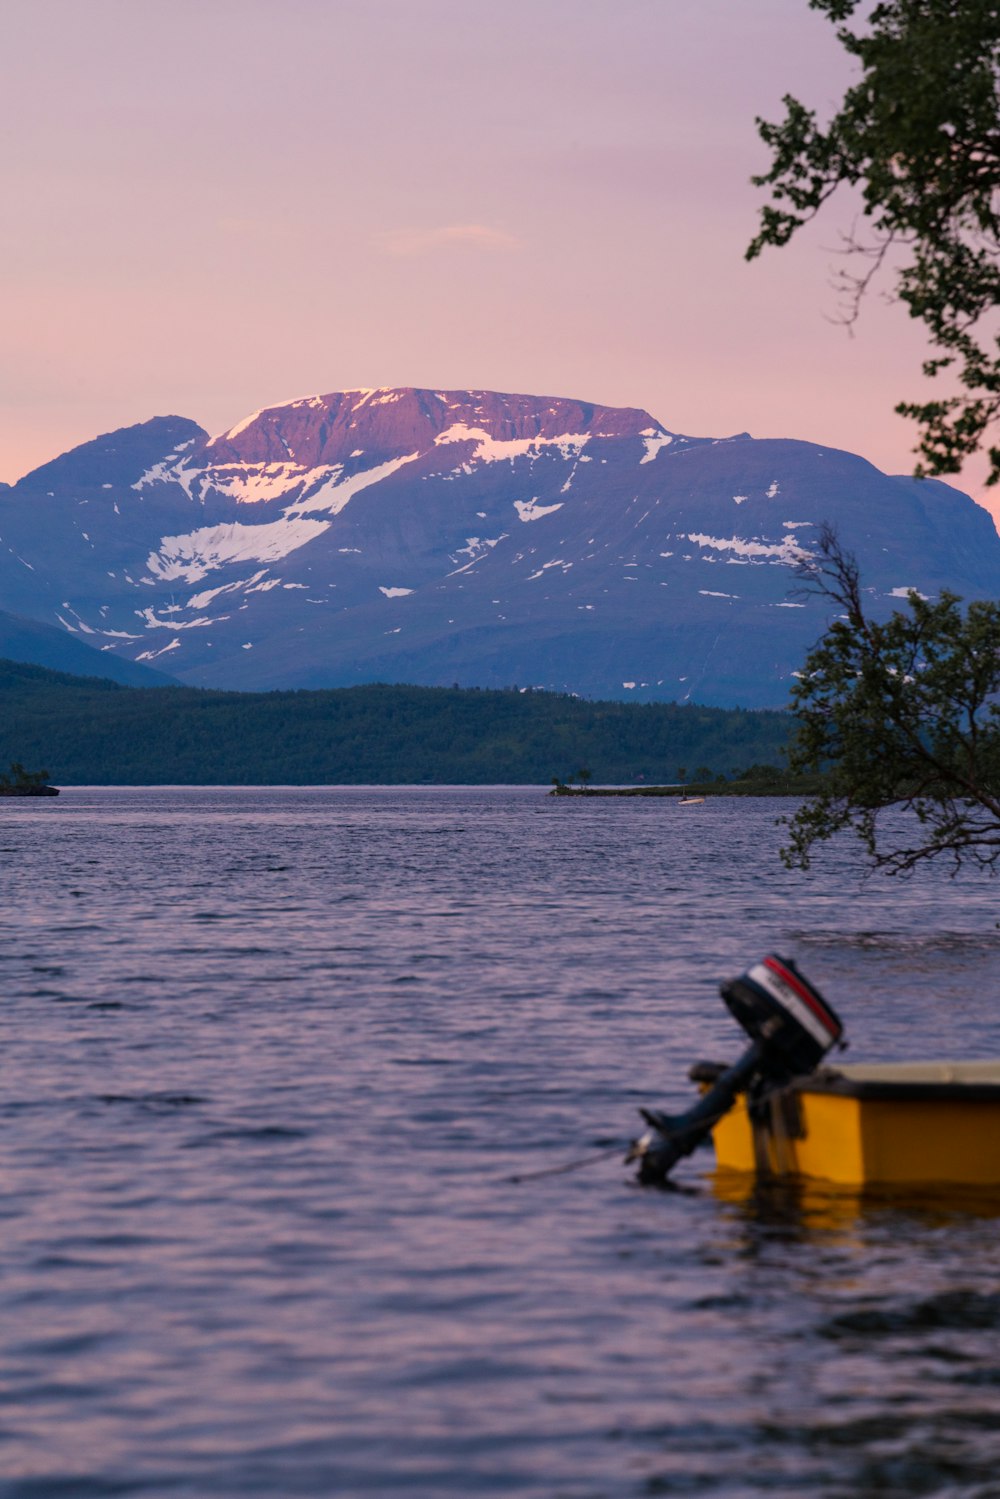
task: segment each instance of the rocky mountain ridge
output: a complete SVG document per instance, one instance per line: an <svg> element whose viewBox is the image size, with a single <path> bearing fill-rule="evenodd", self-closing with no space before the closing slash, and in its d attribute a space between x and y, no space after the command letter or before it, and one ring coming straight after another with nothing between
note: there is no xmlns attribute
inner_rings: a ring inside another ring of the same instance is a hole
<svg viewBox="0 0 1000 1499"><path fill-rule="evenodd" d="M802 441L693 438L668 430L647 412L561 399L471 391L387 389L334 392L267 407L215 437L180 417L161 418L85 443L0 493L0 608L53 624L104 653L157 667L191 684L251 689L332 686L377 680L447 685L534 686L589 696L699 701L724 706L779 706L827 614L821 602L789 598L794 569L824 520L833 521L859 557L875 609L890 610L910 586L931 594L946 586L967 597L1000 595L1000 540L987 513L947 484L886 476L856 456Z"/></svg>

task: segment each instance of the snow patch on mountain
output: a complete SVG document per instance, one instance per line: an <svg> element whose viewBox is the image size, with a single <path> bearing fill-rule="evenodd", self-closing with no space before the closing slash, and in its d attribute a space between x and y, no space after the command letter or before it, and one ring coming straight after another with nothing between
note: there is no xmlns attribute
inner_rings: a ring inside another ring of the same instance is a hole
<svg viewBox="0 0 1000 1499"><path fill-rule="evenodd" d="M514 506L522 522L531 522L539 519L562 508L564 502L559 502L551 505L545 506L539 504L536 497L528 501L514 501Z"/></svg>
<svg viewBox="0 0 1000 1499"><path fill-rule="evenodd" d="M329 522L306 519L289 519L284 517L276 521L257 525L246 525L238 522L199 529L187 534L162 538L158 552L149 553L146 563L151 578L142 581L179 580L189 583L197 582L214 570L235 562L271 562L286 556L324 532Z"/></svg>
<svg viewBox="0 0 1000 1499"><path fill-rule="evenodd" d="M181 484L190 499L201 500L209 487L240 503L259 503L305 487L308 493L299 495L275 521L252 524L237 522L199 528L189 533L163 537L157 550L148 554L146 583L177 580L194 584L218 568L238 562L273 562L304 546L328 529L332 518L342 512L352 498L414 460L419 454L411 453L346 477L340 464L307 470L293 464L248 465L198 469L164 463L150 468L135 487L169 478ZM263 573L227 588L245 587L247 592L262 591L278 586L278 580L263 581ZM199 596L207 604L220 590L211 590Z"/></svg>
<svg viewBox="0 0 1000 1499"><path fill-rule="evenodd" d="M549 438L536 436L522 439L497 439L483 428L471 427L463 423L455 423L434 437L435 447L471 442L476 444L470 458L487 462L512 461L524 456L539 457L544 449L555 449L564 460L578 457L582 449L591 439L591 433L569 433Z"/></svg>
<svg viewBox="0 0 1000 1499"><path fill-rule="evenodd" d="M158 658L169 652L180 648L181 644L180 637L175 637L171 642L159 649L153 650L149 650L139 653L135 659L141 661L151 661Z"/></svg>
<svg viewBox="0 0 1000 1499"><path fill-rule="evenodd" d="M500 537L492 538L466 537L466 546L457 549L450 560L456 561L459 556L467 556L473 561L477 560L494 548L502 541L507 539L507 533L502 533Z"/></svg>
<svg viewBox="0 0 1000 1499"><path fill-rule="evenodd" d="M736 537L720 538L701 533L690 533L678 539L686 539L706 551L729 552L740 558L763 561L767 560L793 566L810 553L800 546L794 534L790 534L777 543L773 543Z"/></svg>
<svg viewBox="0 0 1000 1499"><path fill-rule="evenodd" d="M673 435L660 431L649 431L642 434L644 453L639 465L647 464L655 460L661 450L673 443Z"/></svg>
<svg viewBox="0 0 1000 1499"><path fill-rule="evenodd" d="M251 592L260 580L267 579L267 568L255 573L248 578L235 581L189 596L185 608L197 610L207 608L215 599L223 595L240 591ZM274 579L267 582L267 587L277 586L281 580ZM304 587L306 585L284 585Z"/></svg>
<svg viewBox="0 0 1000 1499"><path fill-rule="evenodd" d="M137 492L154 483L176 483L183 489L189 500L193 500L191 486L201 471L197 469L187 469L185 459L178 460L174 454L169 454L144 472L130 487Z"/></svg>
<svg viewBox="0 0 1000 1499"><path fill-rule="evenodd" d="M266 503L286 495L290 489L307 487L326 479L331 471L328 466L309 470L291 462L286 463L248 464L205 468L199 474L198 497L203 498L209 490L241 504Z"/></svg>
<svg viewBox="0 0 1000 1499"><path fill-rule="evenodd" d="M334 515L340 512L355 494L383 479L420 455L414 452L344 478L344 465L324 465L308 468L293 462L251 463L197 466L187 458L176 460L171 456L147 470L132 487L137 491L155 483L178 483L192 502L203 502L213 494L240 504L264 504L292 495L295 501L285 515L319 511Z"/></svg>
<svg viewBox="0 0 1000 1499"><path fill-rule="evenodd" d="M573 562L567 562L561 558L556 558L542 565L542 567L528 576L527 581L532 581L543 576L545 572L553 568L560 567L564 573L570 570L573 566ZM499 602L497 599L492 602Z"/></svg>
<svg viewBox="0 0 1000 1499"><path fill-rule="evenodd" d="M419 457L420 453L416 451L344 478L342 466L338 465L326 471L329 476L321 486L294 501L283 513L285 517L322 513L331 516L337 516L355 495L385 479Z"/></svg>
<svg viewBox="0 0 1000 1499"><path fill-rule="evenodd" d="M150 606L141 610L136 610L136 615L144 620L147 629L156 628L162 628L177 630L208 627L218 620L227 619L229 615L219 615L211 617L205 616L186 621L179 620L174 617L167 619L160 618L154 607ZM163 612L174 616L180 606L168 606Z"/></svg>
<svg viewBox="0 0 1000 1499"><path fill-rule="evenodd" d="M76 609L67 601L62 601L62 608L72 615L77 624L70 624L60 615L56 615L67 629L74 631L78 630L85 634L91 635L97 633L92 627L83 620Z"/></svg>

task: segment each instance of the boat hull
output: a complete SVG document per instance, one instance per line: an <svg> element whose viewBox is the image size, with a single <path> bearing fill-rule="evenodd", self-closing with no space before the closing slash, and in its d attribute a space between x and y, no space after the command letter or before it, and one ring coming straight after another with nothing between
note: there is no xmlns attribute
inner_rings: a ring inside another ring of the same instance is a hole
<svg viewBox="0 0 1000 1499"><path fill-rule="evenodd" d="M981 1188L1000 1186L1000 1063L933 1063L826 1069L787 1085L751 1111L744 1094L711 1131L719 1168L775 1177L804 1177L852 1187L904 1187L933 1184Z"/></svg>

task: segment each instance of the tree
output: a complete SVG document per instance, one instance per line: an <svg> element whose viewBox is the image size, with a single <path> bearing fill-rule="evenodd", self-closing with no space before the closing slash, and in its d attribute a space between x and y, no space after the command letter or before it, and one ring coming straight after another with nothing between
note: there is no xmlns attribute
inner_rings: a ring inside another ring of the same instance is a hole
<svg viewBox="0 0 1000 1499"><path fill-rule="evenodd" d="M950 855L955 872L966 862L996 871L1000 857L1000 604L974 601L963 610L958 597L945 591L932 601L911 590L907 608L878 623L866 614L857 564L828 527L823 529L815 558L800 567L809 591L820 591L843 610L808 657L791 696L798 727L788 754L792 772L826 771L825 788L789 818L790 843L781 853L787 866L809 867L812 845L848 828L860 836L872 867L904 874L934 856ZM899 810L910 816L888 817Z"/></svg>
<svg viewBox="0 0 1000 1499"><path fill-rule="evenodd" d="M785 773L779 765L754 763L739 774L735 779L742 781L779 782L785 778Z"/></svg>
<svg viewBox="0 0 1000 1499"><path fill-rule="evenodd" d="M0 788L21 790L46 785L50 778L50 773L46 768L36 772L26 771L20 761L11 761L9 774L0 773Z"/></svg>
<svg viewBox="0 0 1000 1499"><path fill-rule="evenodd" d="M860 189L868 236L844 238L850 261L861 271L842 273L846 320L852 323L873 277L883 267L894 280L895 295L926 328L934 354L923 366L928 377L950 371L959 392L926 402L902 402L896 409L920 424L918 473L954 473L981 446L1000 413L1000 344L994 315L1000 300L1000 10L996 0L884 0L873 7L861 30L848 26L861 0L809 0L836 25L839 41L861 70L827 126L793 96L785 96L786 119L776 125L758 119L758 131L773 154L771 168L753 181L771 190L771 202L763 207L760 231L746 251L751 260L767 246L783 246L844 184ZM1000 446L989 446L990 484L1000 479Z"/></svg>

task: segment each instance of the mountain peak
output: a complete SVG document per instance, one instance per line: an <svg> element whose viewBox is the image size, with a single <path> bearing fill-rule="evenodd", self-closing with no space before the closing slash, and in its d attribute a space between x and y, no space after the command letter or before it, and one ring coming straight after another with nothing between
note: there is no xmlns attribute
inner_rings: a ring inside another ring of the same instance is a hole
<svg viewBox="0 0 1000 1499"><path fill-rule="evenodd" d="M130 484L154 463L187 444L207 435L198 424L184 417L172 415L155 417L144 422L103 434L66 452L23 477L14 489L54 490L68 483L84 488L113 484Z"/></svg>
<svg viewBox="0 0 1000 1499"><path fill-rule="evenodd" d="M463 431L503 442L536 440L549 441L571 436L616 437L669 435L648 412L630 408L616 408L568 399L479 391L450 391L403 387L384 387L311 395L263 408L204 444L205 456L212 465L292 463L306 469L341 463L364 454L382 460L428 450L453 431L455 441L468 440Z"/></svg>

